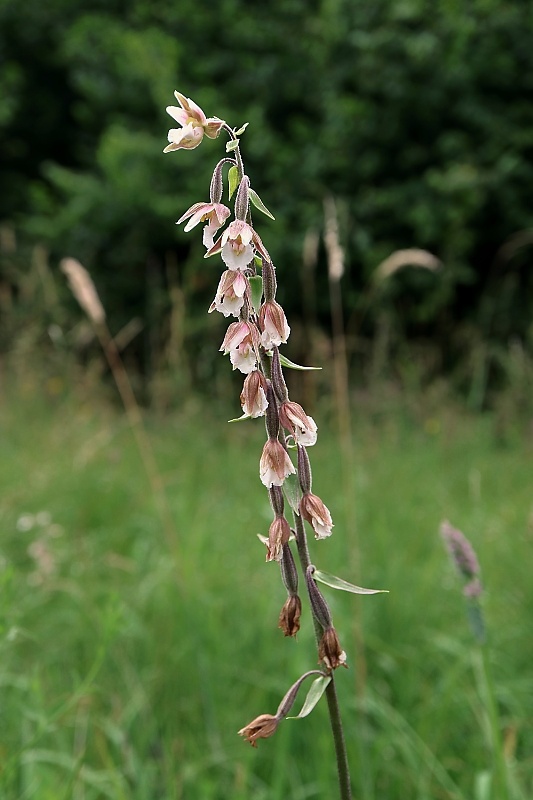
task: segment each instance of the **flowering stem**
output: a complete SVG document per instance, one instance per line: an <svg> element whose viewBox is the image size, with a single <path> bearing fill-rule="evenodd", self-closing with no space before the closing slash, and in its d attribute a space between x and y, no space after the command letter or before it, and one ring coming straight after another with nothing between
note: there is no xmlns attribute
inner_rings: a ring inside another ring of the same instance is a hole
<svg viewBox="0 0 533 800"><path fill-rule="evenodd" d="M348 760L340 710L333 673L331 673L331 680L325 691L336 756L340 796L341 800L352 800L352 796ZM301 566L304 573L311 564L304 523L301 516L294 513L297 547ZM317 621L313 616L317 645L320 640L322 631Z"/></svg>

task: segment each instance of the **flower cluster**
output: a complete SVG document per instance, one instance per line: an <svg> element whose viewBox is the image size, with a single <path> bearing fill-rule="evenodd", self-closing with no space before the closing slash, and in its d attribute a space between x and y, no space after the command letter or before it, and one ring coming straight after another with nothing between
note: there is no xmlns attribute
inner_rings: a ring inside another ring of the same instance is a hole
<svg viewBox="0 0 533 800"><path fill-rule="evenodd" d="M281 364L292 365L280 355L279 348L289 340L290 328L283 308L277 299L277 282L274 262L252 223L251 205L271 216L251 185L243 165L238 138L246 126L237 131L216 117L208 118L196 103L176 91L179 107L170 106L166 109L182 128L169 130L167 151L196 148L205 136L215 139L222 129L231 137L226 147L227 154L215 167L211 181L209 201L196 202L178 220L187 232L202 223L206 259L220 254L223 266L215 296L208 311L236 318L229 325L219 350L230 357L231 366L245 375L240 400L244 418L264 417L267 437L259 461L260 479L268 491L274 516L265 541L267 562L278 562L288 597L279 614L278 624L285 636L294 637L299 631L302 605L298 590L298 572L291 548L292 540L296 538L301 568L307 572L307 589L312 613L321 635L317 639L319 661L325 671L317 673L329 681L332 670L346 665L346 656L341 647L325 600L316 586L308 556L304 519L310 526L317 540L331 536L333 524L330 512L321 499L311 492L311 471L307 449L317 442L317 425L299 403L290 400ZM287 712L306 673L291 689L275 715L262 714L239 732L255 747L258 739L271 736ZM297 499L291 502L295 515L296 534L285 517L284 485L291 476L295 476ZM225 170L228 165L227 181L230 200L235 193L234 211L222 203ZM297 454L297 468L290 455L295 450Z"/></svg>

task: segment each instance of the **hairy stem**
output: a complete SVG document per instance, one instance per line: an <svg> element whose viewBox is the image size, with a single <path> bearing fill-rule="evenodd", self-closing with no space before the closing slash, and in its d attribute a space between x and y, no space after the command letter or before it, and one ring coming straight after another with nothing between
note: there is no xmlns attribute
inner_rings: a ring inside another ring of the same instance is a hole
<svg viewBox="0 0 533 800"><path fill-rule="evenodd" d="M336 756L340 796L341 800L352 800L352 796L348 760L340 710L333 673L331 673L331 680L326 689L326 696ZM303 518L294 512L297 545L300 563L304 574L311 563ZM322 632L319 623L314 619L315 634L318 645Z"/></svg>

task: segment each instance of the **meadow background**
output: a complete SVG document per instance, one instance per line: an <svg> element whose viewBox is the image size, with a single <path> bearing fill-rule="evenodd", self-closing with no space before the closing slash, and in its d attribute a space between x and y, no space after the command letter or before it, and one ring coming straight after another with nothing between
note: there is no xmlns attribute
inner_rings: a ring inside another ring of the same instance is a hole
<svg viewBox="0 0 533 800"><path fill-rule="evenodd" d="M281 299L293 331L285 353L297 362L323 365L321 373L290 373L290 392L320 424L313 462L315 487L332 511L336 527L330 541L312 543L317 566L361 585L385 588L391 593L367 598L327 592L351 669L338 676L355 797L365 800L507 800L494 788L495 758L478 647L472 637L458 580L437 533L445 517L469 536L482 564L489 657L511 799L533 797L533 625L532 621L533 283L531 264L533 189L532 6L519 2L472 0L467 11L452 0L376 2L274 0L257 8L241 0L132 2L0 0L0 453L0 796L9 800L145 800L322 798L335 795L332 747L322 704L304 721L285 721L274 738L251 750L235 732L259 713L274 711L286 688L316 660L308 617L296 642L285 640L275 625L285 592L256 535L267 533L271 512L257 473L264 432L261 421L227 425L239 411L240 380L218 352L225 321L206 314L218 281L218 265L203 261L200 242L173 225L182 212L205 195L220 148L208 141L191 153L162 154L170 121L165 112L176 88L231 124L250 123L242 144L252 183L277 219L262 221L260 233L277 265ZM161 481L154 489L93 329L69 292L58 262L76 256L92 273L139 404ZM421 247L441 262L438 269L416 268L403 255L388 274L389 255ZM325 235L334 221L345 273L335 277Z"/></svg>

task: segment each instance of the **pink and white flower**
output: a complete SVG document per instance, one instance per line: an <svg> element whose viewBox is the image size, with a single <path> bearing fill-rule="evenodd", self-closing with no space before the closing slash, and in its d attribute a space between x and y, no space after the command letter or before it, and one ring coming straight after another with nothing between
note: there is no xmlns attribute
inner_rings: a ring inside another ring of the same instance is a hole
<svg viewBox="0 0 533 800"><path fill-rule="evenodd" d="M304 493L300 501L300 514L312 527L315 533L315 538L318 540L331 536L333 524L330 512L321 499L317 496L309 492Z"/></svg>
<svg viewBox="0 0 533 800"><path fill-rule="evenodd" d="M208 311L209 314L216 309L226 317L230 315L238 317L241 309L244 303L244 297L249 283L247 278L239 271L226 270L222 275L218 286L215 298Z"/></svg>
<svg viewBox="0 0 533 800"><path fill-rule="evenodd" d="M230 209L220 203L196 203L187 210L180 218L176 224L180 224L186 220L189 220L184 228L185 233L189 231L202 221L209 223L204 227L203 234L203 242L207 249L212 248L215 233L225 222L231 213Z"/></svg>
<svg viewBox="0 0 533 800"><path fill-rule="evenodd" d="M245 270L254 257L254 251L270 262L270 257L260 238L251 226L243 220L235 219L227 228L205 255L205 259L220 252L224 262L229 269L236 269Z"/></svg>
<svg viewBox="0 0 533 800"><path fill-rule="evenodd" d="M315 444L317 439L317 426L312 417L309 417L298 403L290 401L286 401L280 405L279 412L279 417L281 425L287 430L291 432L296 443L305 446L311 446Z"/></svg>
<svg viewBox="0 0 533 800"><path fill-rule="evenodd" d="M169 143L163 150L164 153L182 149L195 149L202 141L204 133L202 128L191 124L187 124L183 128L175 129L170 129L168 133L168 139Z"/></svg>
<svg viewBox="0 0 533 800"><path fill-rule="evenodd" d="M281 486L286 478L291 474L296 474L295 468L285 449L277 439L273 438L269 438L265 444L262 453L260 461L260 477L263 484L268 488L272 486Z"/></svg>
<svg viewBox="0 0 533 800"><path fill-rule="evenodd" d="M181 106L168 106L166 110L171 117L183 127L169 130L168 135L169 144L162 152L169 152L180 149L193 149L201 143L204 134L210 138L216 138L225 122L217 118L207 118L203 111L195 102L176 91L173 93Z"/></svg>
<svg viewBox="0 0 533 800"><path fill-rule="evenodd" d="M245 374L252 372L257 367L257 348L259 344L259 333L255 325L245 321L240 321L231 324L228 329L220 349L225 355L229 353L233 369L238 369Z"/></svg>
<svg viewBox="0 0 533 800"><path fill-rule="evenodd" d="M290 334L290 328L287 322L283 308L274 300L267 300L261 307L259 313L259 323L262 334L261 339L263 347L267 350L271 350L274 345L278 346L283 343L286 343Z"/></svg>
<svg viewBox="0 0 533 800"><path fill-rule="evenodd" d="M268 406L268 402L266 397L267 385L266 379L260 371L254 370L246 376L240 398L241 406L244 414L253 418L263 416Z"/></svg>

